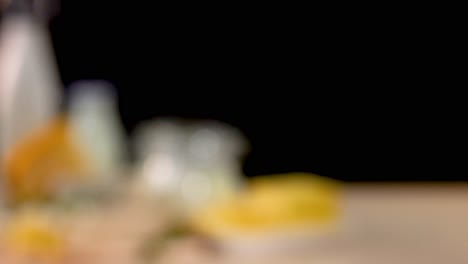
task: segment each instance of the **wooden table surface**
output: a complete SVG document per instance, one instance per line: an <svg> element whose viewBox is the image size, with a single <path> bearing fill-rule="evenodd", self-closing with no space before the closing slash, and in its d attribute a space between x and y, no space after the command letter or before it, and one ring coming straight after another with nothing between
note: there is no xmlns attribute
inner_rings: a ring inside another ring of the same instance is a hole
<svg viewBox="0 0 468 264"><path fill-rule="evenodd" d="M233 254L225 253L218 256L209 258L198 252L193 252L191 242L180 243L172 248L164 257L153 263L187 264L196 263L238 264L259 264L263 263L292 264L312 263L329 264L406 264L433 263L468 264L468 184L349 184L345 189L343 196L343 214L339 230L326 239L296 250L270 252L261 254ZM80 263L101 263L126 264L141 263L135 256L136 249L140 247L142 238L158 230L164 230L169 220L167 213L156 206L143 203L138 200L131 200L117 208L88 212L84 215L76 215L68 219L68 236L73 249L65 263L69 264ZM8 254L0 247L0 264L14 264L11 259L7 259Z"/></svg>

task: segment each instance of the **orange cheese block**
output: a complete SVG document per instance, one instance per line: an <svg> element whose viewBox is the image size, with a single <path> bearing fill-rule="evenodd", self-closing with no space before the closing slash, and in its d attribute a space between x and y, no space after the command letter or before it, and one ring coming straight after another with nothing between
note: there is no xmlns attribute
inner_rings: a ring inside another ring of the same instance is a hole
<svg viewBox="0 0 468 264"><path fill-rule="evenodd" d="M42 200L50 198L65 184L71 183L77 180L76 176L85 175L88 163L75 145L72 136L70 127L65 117L58 117L44 127L34 131L12 148L3 161L2 168L6 177L6 184L8 196L7 199L14 203L35 200Z"/></svg>

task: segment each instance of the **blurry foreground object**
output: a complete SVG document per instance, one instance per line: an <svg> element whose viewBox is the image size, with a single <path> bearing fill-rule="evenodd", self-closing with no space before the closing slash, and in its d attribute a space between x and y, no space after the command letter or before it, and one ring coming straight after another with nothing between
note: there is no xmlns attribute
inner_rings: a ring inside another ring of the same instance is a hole
<svg viewBox="0 0 468 264"><path fill-rule="evenodd" d="M44 127L32 131L29 136L17 143L8 154L4 162L5 182L9 201L14 204L26 202L46 200L54 197L76 183L78 178L87 174L87 163L73 140L70 125L64 117L60 117L50 122Z"/></svg>
<svg viewBox="0 0 468 264"><path fill-rule="evenodd" d="M0 162L4 164L6 157L14 160L19 158L12 158L12 152L16 152L17 146L21 142L27 141L36 130L45 125L57 116L60 102L59 81L48 35L45 24L33 15L34 6L32 1L13 1L10 5L11 11L4 17L0 31ZM5 177L16 178L17 176L7 175L0 167L0 185L4 185ZM10 190L2 190L2 196L4 192L10 192Z"/></svg>
<svg viewBox="0 0 468 264"><path fill-rule="evenodd" d="M52 264L65 263L64 260L66 252L66 241L64 233L59 228L56 223L53 222L53 218L41 211L33 210L28 209L19 213L14 217L10 221L1 232L1 236L0 243L6 251L1 256L3 260L7 260L10 263L37 263Z"/></svg>
<svg viewBox="0 0 468 264"><path fill-rule="evenodd" d="M180 259L179 254L187 255L187 260L176 263L218 263L213 261L219 257L231 257L240 258L251 256L269 256L274 254L285 255L294 252L316 250L334 239L339 234L341 215L341 184L333 180L316 175L303 173L286 174L263 176L251 180L244 190L229 198L211 202L208 206L192 212L186 222L176 222L162 234L158 234L143 244L143 256L149 260L159 261L153 263L163 263L172 247L178 248L178 254L173 254L175 259ZM241 263L258 263L256 262L244 261ZM199 257L204 259L196 262ZM182 249L188 249L182 253Z"/></svg>
<svg viewBox="0 0 468 264"><path fill-rule="evenodd" d="M299 173L294 174L274 175L255 178L243 193L233 199L216 204L194 215L193 224L197 230L215 239L233 246L248 247L250 242L266 240L287 242L289 237L313 238L331 232L335 229L339 214L340 196L340 184L333 180L314 175Z"/></svg>
<svg viewBox="0 0 468 264"><path fill-rule="evenodd" d="M167 119L147 123L140 127L136 133L135 143L141 170L143 185L150 188L146 189L155 195L172 198L184 208L190 211L208 204L219 199L223 199L234 195L242 183L241 160L247 149L246 141L241 133L228 125L212 121L185 122Z"/></svg>
<svg viewBox="0 0 468 264"><path fill-rule="evenodd" d="M121 172L124 160L124 136L123 127L119 119L115 92L111 84L104 81L94 80L85 80L74 83L71 87L70 116L70 122L76 144L92 163L92 173L96 178L96 183L105 185L112 183Z"/></svg>

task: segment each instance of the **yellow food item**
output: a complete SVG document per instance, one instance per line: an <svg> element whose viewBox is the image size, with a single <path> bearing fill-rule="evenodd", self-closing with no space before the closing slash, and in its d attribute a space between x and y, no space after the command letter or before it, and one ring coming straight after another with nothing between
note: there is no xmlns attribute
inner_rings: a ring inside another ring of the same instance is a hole
<svg viewBox="0 0 468 264"><path fill-rule="evenodd" d="M339 210L339 195L340 184L333 180L318 176L304 173L293 173L291 174L273 175L261 177L254 179L243 193L234 199L217 204L205 209L194 217L193 223L195 227L202 232L214 235L222 235L236 234L234 235L265 233L298 228L326 228L332 226L337 218Z"/></svg>
<svg viewBox="0 0 468 264"><path fill-rule="evenodd" d="M59 117L48 124L44 127L34 131L28 136L15 145L2 162L1 168L4 172L9 201L15 204L27 201L32 201L50 198L59 189L62 184L71 180L71 176L84 175L86 168L86 163L83 156L78 150L73 141L71 135L71 130L65 117Z"/></svg>
<svg viewBox="0 0 468 264"><path fill-rule="evenodd" d="M1 235L3 242L9 255L19 258L27 258L39 261L46 261L46 263L57 263L65 257L65 241L64 236L57 231L54 225L47 216L42 215L38 212L29 212L27 213L23 213L12 219L11 224L5 228L5 233Z"/></svg>

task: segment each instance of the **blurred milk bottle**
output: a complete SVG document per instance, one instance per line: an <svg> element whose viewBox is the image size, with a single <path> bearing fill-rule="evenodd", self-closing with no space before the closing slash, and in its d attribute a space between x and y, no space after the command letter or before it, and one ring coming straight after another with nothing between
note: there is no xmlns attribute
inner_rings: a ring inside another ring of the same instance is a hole
<svg viewBox="0 0 468 264"><path fill-rule="evenodd" d="M34 129L45 124L58 114L61 96L59 92L60 84L48 34L45 27L40 21L26 12L19 11L5 17L0 33L0 109L1 149L2 153L16 143L18 139L24 137Z"/></svg>
<svg viewBox="0 0 468 264"><path fill-rule="evenodd" d="M212 121L205 121L193 125L189 131L187 143L187 169L180 186L182 198L187 206L191 209L202 207L212 202L231 197L238 191L242 184L243 175L241 165L241 159L247 149L247 143L241 132L225 124Z"/></svg>
<svg viewBox="0 0 468 264"><path fill-rule="evenodd" d="M0 160L2 167L13 146L26 137L34 130L44 125L57 115L60 103L59 80L48 34L44 21L40 20L32 1L14 1L10 1L9 9L4 18L0 30ZM0 175L0 183L5 180L5 175ZM3 194L7 189L0 190ZM4 173L1 167L0 174Z"/></svg>
<svg viewBox="0 0 468 264"><path fill-rule="evenodd" d="M81 151L87 156L88 160L91 164L92 172L96 178L98 184L105 184L115 182L118 178L124 168L125 156L125 138L122 124L119 115L115 90L111 84L107 82L98 80L84 80L73 83L71 87L69 111L71 126L77 145L81 146Z"/></svg>
<svg viewBox="0 0 468 264"><path fill-rule="evenodd" d="M138 127L135 133L135 148L140 170L140 181L145 192L151 195L174 198L177 194L179 184L185 172L184 139L184 130L177 120L169 119L160 119L162 120L151 121L143 124Z"/></svg>

